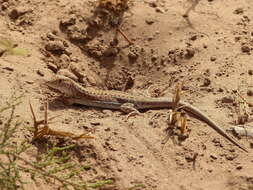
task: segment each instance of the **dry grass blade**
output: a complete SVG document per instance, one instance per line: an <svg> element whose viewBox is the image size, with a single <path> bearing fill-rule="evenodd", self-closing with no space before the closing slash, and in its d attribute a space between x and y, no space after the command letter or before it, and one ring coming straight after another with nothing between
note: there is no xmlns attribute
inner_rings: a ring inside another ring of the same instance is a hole
<svg viewBox="0 0 253 190"><path fill-rule="evenodd" d="M185 113L179 110L183 107L180 104L180 99L183 83L183 81L181 84L177 84L176 88L172 101L173 102L172 109L170 112L168 120L168 126L165 130L167 134L167 137L166 137L164 142L162 143L164 144L169 140L167 139L172 138L172 141L173 139L175 143L177 143L185 139L186 137L186 135L185 134L188 128L187 125L187 120L186 113ZM176 139L180 141L176 141L175 137L178 137L178 139Z"/></svg>
<svg viewBox="0 0 253 190"><path fill-rule="evenodd" d="M119 32L130 45L134 44L127 36L119 27L115 30L117 30L117 32Z"/></svg>
<svg viewBox="0 0 253 190"><path fill-rule="evenodd" d="M179 112L177 111L181 109L184 107L179 105L181 97L182 91L182 87L184 84L184 80L182 83L178 83L176 87L175 93L174 94L172 102L173 100L173 107L172 105L173 112Z"/></svg>
<svg viewBox="0 0 253 190"><path fill-rule="evenodd" d="M247 110L248 106L249 105L250 105L244 97L238 92L236 94L236 102L238 106L237 107L236 111L237 117L236 124L244 124L249 121L249 114Z"/></svg>
<svg viewBox="0 0 253 190"><path fill-rule="evenodd" d="M189 18L189 13L193 10L195 10L196 6L199 4L200 0L191 0L192 4L186 11L184 15L183 13L183 16L189 25L189 26L193 28L193 26Z"/></svg>
<svg viewBox="0 0 253 190"><path fill-rule="evenodd" d="M196 6L199 4L200 0L191 0L192 4L186 11L184 15L184 17L188 17L190 12L193 10L195 10Z"/></svg>
<svg viewBox="0 0 253 190"><path fill-rule="evenodd" d="M187 120L186 113L179 111L183 106L180 106L180 102L182 90L182 87L184 83L184 81L181 83L177 84L176 90L175 94L173 98L173 104L174 104L173 108L173 112L176 113L173 115L178 115L175 118L175 123L180 123L177 125L179 125L181 133L181 135L184 135L186 133L187 127Z"/></svg>
<svg viewBox="0 0 253 190"><path fill-rule="evenodd" d="M86 134L76 135L75 134L70 132L58 131L51 129L47 126L45 126L41 131L39 131L38 135L37 133L36 139L42 138L43 136L47 135L52 136L69 137L75 140L78 140L83 138L88 139L92 139L95 137Z"/></svg>
<svg viewBox="0 0 253 190"><path fill-rule="evenodd" d="M188 128L187 125L187 118L185 113L181 113L180 120L181 120L181 124L180 128L182 136L184 134L185 134Z"/></svg>
<svg viewBox="0 0 253 190"><path fill-rule="evenodd" d="M173 111L176 111L179 105L181 92L181 84L177 84L174 96L173 97Z"/></svg>

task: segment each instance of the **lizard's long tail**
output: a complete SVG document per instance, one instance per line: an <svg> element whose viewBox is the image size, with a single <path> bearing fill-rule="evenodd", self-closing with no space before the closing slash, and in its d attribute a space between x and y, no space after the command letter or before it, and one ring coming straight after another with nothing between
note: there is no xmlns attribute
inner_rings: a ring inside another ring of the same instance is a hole
<svg viewBox="0 0 253 190"><path fill-rule="evenodd" d="M192 114L196 117L204 122L214 129L217 132L228 140L235 145L246 152L249 152L243 146L238 143L227 134L224 129L223 129L218 125L201 112L198 108L194 107L193 106L189 104L184 102L180 102L181 106L182 104L182 109Z"/></svg>

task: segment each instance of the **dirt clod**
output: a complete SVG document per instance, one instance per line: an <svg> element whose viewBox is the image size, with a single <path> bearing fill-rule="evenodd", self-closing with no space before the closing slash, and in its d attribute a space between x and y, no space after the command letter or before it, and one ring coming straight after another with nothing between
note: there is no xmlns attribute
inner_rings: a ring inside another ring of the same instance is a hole
<svg viewBox="0 0 253 190"><path fill-rule="evenodd" d="M78 77L76 76L68 70L66 69L60 69L57 74L65 76L72 79L72 80L77 81L78 81Z"/></svg>
<svg viewBox="0 0 253 190"><path fill-rule="evenodd" d="M2 68L4 69L12 72L13 70L14 72L14 68L9 66L6 66Z"/></svg>
<svg viewBox="0 0 253 190"><path fill-rule="evenodd" d="M247 92L248 97L249 96L253 96L253 90L249 89Z"/></svg>
<svg viewBox="0 0 253 190"><path fill-rule="evenodd" d="M247 45L243 45L241 48L242 52L245 53L250 53L251 50L249 46Z"/></svg>
<svg viewBox="0 0 253 190"><path fill-rule="evenodd" d="M221 101L223 103L233 103L234 101L233 97L231 96L226 96L222 98Z"/></svg>
<svg viewBox="0 0 253 190"><path fill-rule="evenodd" d="M58 69L57 66L51 63L49 63L48 62L47 67L55 73L57 73Z"/></svg>
<svg viewBox="0 0 253 190"><path fill-rule="evenodd" d="M187 59L191 59L195 54L195 50L193 48L190 48L186 49L185 59L186 58Z"/></svg>
<svg viewBox="0 0 253 190"><path fill-rule="evenodd" d="M31 12L32 10L25 7L20 7L16 8L13 8L15 9L11 10L9 14L10 18L15 20L19 18L21 16L27 13L27 12Z"/></svg>
<svg viewBox="0 0 253 190"><path fill-rule="evenodd" d="M236 14L243 14L244 11L243 8L238 8L236 9L235 9L233 13Z"/></svg>
<svg viewBox="0 0 253 190"><path fill-rule="evenodd" d="M210 85L211 84L211 80L209 78L205 78L202 86L206 87Z"/></svg>
<svg viewBox="0 0 253 190"><path fill-rule="evenodd" d="M217 57L215 56L211 56L210 60L213 62L216 61Z"/></svg>
<svg viewBox="0 0 253 190"><path fill-rule="evenodd" d="M148 18L144 21L149 25L151 25L156 21L154 19Z"/></svg>
<svg viewBox="0 0 253 190"><path fill-rule="evenodd" d="M39 70L37 70L37 74L43 77L45 75L43 71Z"/></svg>
<svg viewBox="0 0 253 190"><path fill-rule="evenodd" d="M45 49L48 51L49 51L53 53L59 54L63 54L63 53L66 49L66 48L63 43L62 41L50 41L45 45Z"/></svg>
<svg viewBox="0 0 253 190"><path fill-rule="evenodd" d="M218 158L217 155L213 154L211 154L210 157L215 160Z"/></svg>

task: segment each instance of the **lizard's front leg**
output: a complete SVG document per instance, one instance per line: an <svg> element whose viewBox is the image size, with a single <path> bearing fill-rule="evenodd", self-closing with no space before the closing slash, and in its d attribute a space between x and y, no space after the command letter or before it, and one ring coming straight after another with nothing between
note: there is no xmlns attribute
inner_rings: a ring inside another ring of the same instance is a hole
<svg viewBox="0 0 253 190"><path fill-rule="evenodd" d="M127 117L125 118L127 119L131 116L138 115L142 114L135 108L134 104L130 103L125 103L120 106L121 111L126 112L124 113L128 113Z"/></svg>
<svg viewBox="0 0 253 190"><path fill-rule="evenodd" d="M61 97L62 102L66 105L70 106L74 104L75 103L75 99L70 97L63 97L65 96Z"/></svg>

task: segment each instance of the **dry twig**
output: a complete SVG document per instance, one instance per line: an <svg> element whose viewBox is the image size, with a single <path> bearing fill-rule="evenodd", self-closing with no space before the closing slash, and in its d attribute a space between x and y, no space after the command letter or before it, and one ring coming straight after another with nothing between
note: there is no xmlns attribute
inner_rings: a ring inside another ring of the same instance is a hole
<svg viewBox="0 0 253 190"><path fill-rule="evenodd" d="M118 31L131 46L133 43L126 35L119 27L115 30L117 30L117 33Z"/></svg>

